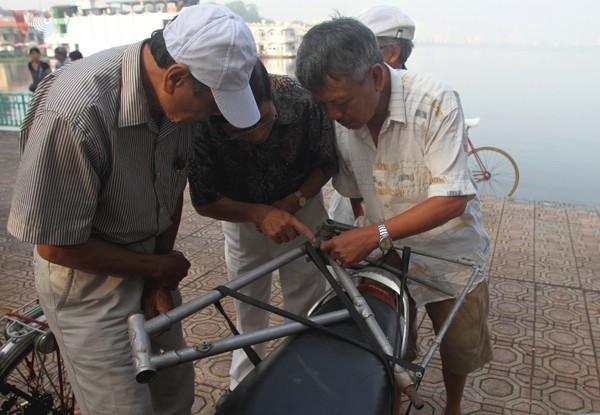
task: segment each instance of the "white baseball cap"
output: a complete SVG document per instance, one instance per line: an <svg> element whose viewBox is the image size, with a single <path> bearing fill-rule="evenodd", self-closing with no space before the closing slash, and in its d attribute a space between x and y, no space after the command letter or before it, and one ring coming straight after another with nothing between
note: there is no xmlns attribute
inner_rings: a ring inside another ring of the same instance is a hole
<svg viewBox="0 0 600 415"><path fill-rule="evenodd" d="M176 62L187 65L195 78L210 88L220 111L230 124L238 128L245 128L256 124L260 118L259 110L249 85L249 80L256 61L256 46L252 33L242 18L225 7L208 4L202 4L184 8L179 15L167 24L163 32L166 48Z"/></svg>
<svg viewBox="0 0 600 415"><path fill-rule="evenodd" d="M397 7L381 5L375 6L362 13L358 16L358 20L362 22L373 31L376 37L389 37L410 40L414 39L415 25L413 21Z"/></svg>

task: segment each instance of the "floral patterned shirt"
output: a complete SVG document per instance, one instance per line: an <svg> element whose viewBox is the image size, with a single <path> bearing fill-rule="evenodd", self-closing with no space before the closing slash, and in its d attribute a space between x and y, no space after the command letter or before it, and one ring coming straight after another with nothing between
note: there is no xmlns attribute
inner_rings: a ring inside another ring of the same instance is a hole
<svg viewBox="0 0 600 415"><path fill-rule="evenodd" d="M189 176L190 192L193 206L209 205L222 196L241 202L270 204L296 191L304 182L315 167L321 167L324 172L330 176L338 172L333 124L314 101L310 93L301 87L297 80L287 76L270 75L273 100L278 116L274 123L271 133L265 142L256 144L240 140L229 140L219 124L209 121L201 124L200 131L195 137L193 143L194 151Z"/></svg>

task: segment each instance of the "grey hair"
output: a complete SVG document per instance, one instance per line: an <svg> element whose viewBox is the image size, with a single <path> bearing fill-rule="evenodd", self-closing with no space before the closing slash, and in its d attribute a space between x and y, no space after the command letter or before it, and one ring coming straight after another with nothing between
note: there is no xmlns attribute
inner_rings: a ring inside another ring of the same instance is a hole
<svg viewBox="0 0 600 415"><path fill-rule="evenodd" d="M414 47L412 40L405 39L401 39L390 37L378 37L381 47L392 46L396 45L400 47L400 54L397 62L404 66L411 54Z"/></svg>
<svg viewBox="0 0 600 415"><path fill-rule="evenodd" d="M303 87L311 91L319 91L323 88L326 75L336 80L347 78L360 83L364 81L371 67L377 63L383 65L384 61L374 34L369 28L357 20L352 18L338 17L314 26L306 33L298 50L296 60L296 77Z"/></svg>
<svg viewBox="0 0 600 415"><path fill-rule="evenodd" d="M57 54L67 55L68 51L67 50L64 46L59 46L54 49L54 53Z"/></svg>

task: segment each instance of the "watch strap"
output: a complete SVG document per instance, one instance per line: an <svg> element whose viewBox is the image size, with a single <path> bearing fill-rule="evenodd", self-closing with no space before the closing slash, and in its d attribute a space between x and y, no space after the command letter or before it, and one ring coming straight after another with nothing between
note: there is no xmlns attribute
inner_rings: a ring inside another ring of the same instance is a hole
<svg viewBox="0 0 600 415"><path fill-rule="evenodd" d="M379 234L379 240L383 239L390 236L384 223L380 223L378 226Z"/></svg>
<svg viewBox="0 0 600 415"><path fill-rule="evenodd" d="M379 248L384 252L386 252L390 251L393 247L393 242L391 237L384 223L380 223L378 226L379 235L378 244ZM385 246L388 245L390 246Z"/></svg>
<svg viewBox="0 0 600 415"><path fill-rule="evenodd" d="M307 199L300 190L298 190L294 192L294 194L297 198L298 203L300 207L304 207L306 205L307 201Z"/></svg>

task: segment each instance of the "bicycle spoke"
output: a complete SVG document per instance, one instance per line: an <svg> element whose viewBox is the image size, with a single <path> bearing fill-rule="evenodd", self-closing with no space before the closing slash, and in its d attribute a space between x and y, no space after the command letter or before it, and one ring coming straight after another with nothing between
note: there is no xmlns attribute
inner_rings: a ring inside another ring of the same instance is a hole
<svg viewBox="0 0 600 415"><path fill-rule="evenodd" d="M68 382L59 350L53 346L53 339L50 333L42 331L31 331L26 329L28 324L33 324L24 320L22 333L30 333L24 335L16 330L11 331L16 337L9 336L9 340L2 348L0 355L4 361L3 367L0 379L0 415L21 415L25 414L40 415L74 415L75 403L70 383Z"/></svg>
<svg viewBox="0 0 600 415"><path fill-rule="evenodd" d="M519 175L517 166L513 159L506 153L502 150L491 147L483 147L474 150L469 154L468 163L477 184L478 191L481 196L488 197L502 197L511 196L514 192L518 184Z"/></svg>

